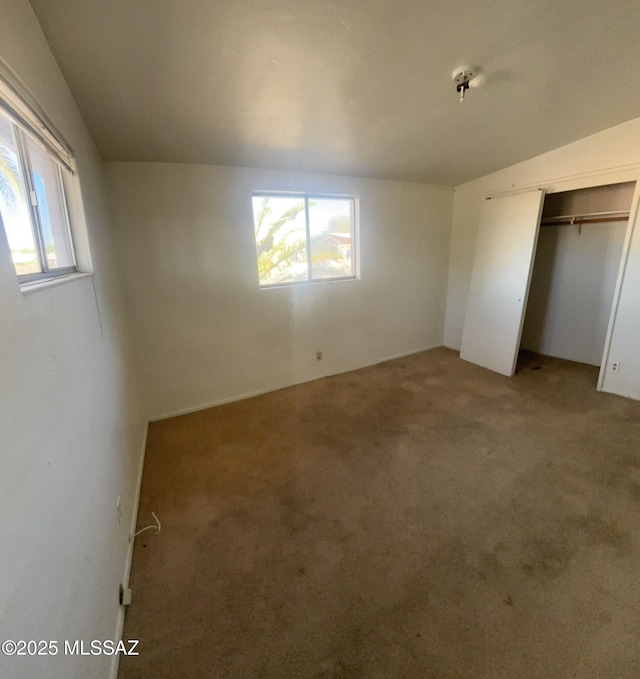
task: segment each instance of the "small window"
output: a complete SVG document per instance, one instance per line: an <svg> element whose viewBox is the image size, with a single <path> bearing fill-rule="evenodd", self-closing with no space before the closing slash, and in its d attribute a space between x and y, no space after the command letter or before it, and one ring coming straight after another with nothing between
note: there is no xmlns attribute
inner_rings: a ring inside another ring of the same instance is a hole
<svg viewBox="0 0 640 679"><path fill-rule="evenodd" d="M15 269L21 283L68 274L76 270L75 261L69 225L62 173L67 172L42 145L15 123L4 111L0 108L0 212Z"/></svg>
<svg viewBox="0 0 640 679"><path fill-rule="evenodd" d="M253 195L253 209L259 280L261 287L327 280L356 278L355 238L356 199L352 197L306 194L272 194L261 193Z"/></svg>

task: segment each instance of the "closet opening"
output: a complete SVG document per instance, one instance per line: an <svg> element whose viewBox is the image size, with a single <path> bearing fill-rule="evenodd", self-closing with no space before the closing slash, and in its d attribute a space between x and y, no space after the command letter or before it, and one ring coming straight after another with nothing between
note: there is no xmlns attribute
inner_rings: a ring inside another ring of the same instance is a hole
<svg viewBox="0 0 640 679"><path fill-rule="evenodd" d="M520 345L519 365L534 367L536 354L595 366L601 366L635 185L635 181L548 194L545 198ZM594 383L598 379L594 371Z"/></svg>

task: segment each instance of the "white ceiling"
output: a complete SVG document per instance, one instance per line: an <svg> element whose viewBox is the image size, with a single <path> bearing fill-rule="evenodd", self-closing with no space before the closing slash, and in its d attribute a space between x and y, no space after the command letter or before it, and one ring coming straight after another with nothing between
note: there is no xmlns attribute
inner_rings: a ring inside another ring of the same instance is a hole
<svg viewBox="0 0 640 679"><path fill-rule="evenodd" d="M97 145L106 160L195 162L335 173L456 185L640 115L640 2L636 0L492 0L485 2L442 0L30 0ZM471 91L461 105L450 78L454 67L469 62L481 65L489 80L482 89Z"/></svg>

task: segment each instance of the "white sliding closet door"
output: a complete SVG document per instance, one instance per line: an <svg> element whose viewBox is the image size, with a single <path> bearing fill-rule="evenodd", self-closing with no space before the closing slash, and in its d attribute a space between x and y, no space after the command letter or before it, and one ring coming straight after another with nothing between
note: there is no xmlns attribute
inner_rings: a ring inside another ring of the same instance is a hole
<svg viewBox="0 0 640 679"><path fill-rule="evenodd" d="M544 199L544 191L538 190L526 193L489 199L484 203L476 245L475 256L462 342L461 358L507 376L513 375L515 371Z"/></svg>

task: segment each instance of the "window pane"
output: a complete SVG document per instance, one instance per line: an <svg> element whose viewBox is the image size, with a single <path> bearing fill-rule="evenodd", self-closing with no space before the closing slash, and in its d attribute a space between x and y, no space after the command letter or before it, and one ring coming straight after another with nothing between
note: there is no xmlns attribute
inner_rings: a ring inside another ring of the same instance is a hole
<svg viewBox="0 0 640 679"><path fill-rule="evenodd" d="M19 158L15 136L15 126L0 112L0 211L15 268L18 275L23 275L37 273L41 271L36 249L27 199L27 192Z"/></svg>
<svg viewBox="0 0 640 679"><path fill-rule="evenodd" d="M320 279L355 276L355 259L353 251L353 199L346 199L309 197L309 221L311 240L312 279Z"/></svg>
<svg viewBox="0 0 640 679"><path fill-rule="evenodd" d="M31 167L34 189L36 193L43 241L47 262L47 269L74 266L60 175L57 163L36 143L32 139L27 137L26 145Z"/></svg>
<svg viewBox="0 0 640 679"><path fill-rule="evenodd" d="M270 285L308 280L305 205L304 197L287 197L256 195L253 198L253 207L255 234L260 285Z"/></svg>

